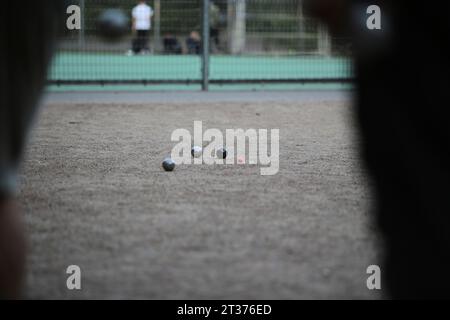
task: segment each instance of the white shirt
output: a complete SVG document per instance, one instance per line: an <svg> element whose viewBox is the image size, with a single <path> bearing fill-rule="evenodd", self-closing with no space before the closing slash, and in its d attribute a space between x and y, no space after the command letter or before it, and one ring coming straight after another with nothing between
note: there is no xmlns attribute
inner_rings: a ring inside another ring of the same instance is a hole
<svg viewBox="0 0 450 320"><path fill-rule="evenodd" d="M140 4L133 8L132 13L132 17L134 18L135 22L135 26L136 30L150 30L151 26L151 16L153 15L153 11L151 7L145 4Z"/></svg>

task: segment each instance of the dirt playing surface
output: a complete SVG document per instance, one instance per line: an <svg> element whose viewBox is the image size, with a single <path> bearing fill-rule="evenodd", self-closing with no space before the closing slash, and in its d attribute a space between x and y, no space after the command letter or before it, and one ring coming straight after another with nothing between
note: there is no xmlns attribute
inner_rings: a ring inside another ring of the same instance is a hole
<svg viewBox="0 0 450 320"><path fill-rule="evenodd" d="M300 298L379 298L378 293L366 289L366 266L381 263L375 244L376 238L369 208L370 196L364 172L359 163L350 102L248 102L193 103L184 102L136 104L47 103L42 110L31 139L21 177L20 199L23 204L30 243L28 268L27 295L31 298L170 298L178 299L215 298L295 299ZM256 128L280 128L280 172L273 176L261 176L256 165L180 165L170 174L161 170L161 162L172 150L171 134L174 129L185 128L193 132L193 120L202 120L205 128ZM66 287L66 268L74 263L82 269L82 291L69 291Z"/></svg>

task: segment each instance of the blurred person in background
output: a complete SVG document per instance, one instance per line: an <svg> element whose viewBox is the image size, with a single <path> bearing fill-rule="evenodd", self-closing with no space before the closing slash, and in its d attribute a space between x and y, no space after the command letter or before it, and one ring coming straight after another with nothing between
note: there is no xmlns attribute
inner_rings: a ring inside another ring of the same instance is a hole
<svg viewBox="0 0 450 320"><path fill-rule="evenodd" d="M218 6L212 1L211 0L209 7L209 13L210 31L209 29L211 44L211 49L214 53L215 52L219 50L220 40L220 10Z"/></svg>
<svg viewBox="0 0 450 320"><path fill-rule="evenodd" d="M164 36L163 39L164 54L182 54L182 47L179 41L174 35L169 33Z"/></svg>
<svg viewBox="0 0 450 320"><path fill-rule="evenodd" d="M138 5L132 9L132 31L134 32L135 36L132 43L132 52L128 53L140 54L150 53L149 43L148 45L151 27L151 19L154 13L151 7L145 3L147 1L139 1Z"/></svg>
<svg viewBox="0 0 450 320"><path fill-rule="evenodd" d="M187 53L193 55L199 55L201 51L201 38L200 34L196 31L192 31L189 36L186 40Z"/></svg>

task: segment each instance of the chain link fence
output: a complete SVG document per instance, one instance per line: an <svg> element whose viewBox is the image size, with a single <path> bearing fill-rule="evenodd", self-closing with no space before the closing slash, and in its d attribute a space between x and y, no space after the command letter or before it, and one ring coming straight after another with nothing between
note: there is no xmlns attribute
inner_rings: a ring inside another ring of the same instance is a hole
<svg viewBox="0 0 450 320"><path fill-rule="evenodd" d="M129 84L202 83L205 90L209 83L219 83L346 82L352 78L351 58L351 46L347 39L331 38L326 29L315 20L303 14L302 0L154 0L145 2L152 9L151 26L145 36L145 47L136 49L137 32L132 30L132 10L141 1L121 0L75 0L72 4L77 6L81 14L80 28L71 30L67 28L61 32L58 52L50 71L49 80L50 84ZM107 42L99 36L97 28L98 16L107 8L121 9L130 19L128 34L119 41ZM203 38L210 39L203 46Z"/></svg>

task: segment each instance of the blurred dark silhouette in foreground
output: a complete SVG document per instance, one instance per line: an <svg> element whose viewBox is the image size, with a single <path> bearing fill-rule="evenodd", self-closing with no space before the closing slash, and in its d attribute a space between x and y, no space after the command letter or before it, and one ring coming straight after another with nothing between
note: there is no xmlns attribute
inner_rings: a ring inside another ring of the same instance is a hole
<svg viewBox="0 0 450 320"><path fill-rule="evenodd" d="M450 269L450 130L448 111L450 101L450 23L448 17L450 6L449 2L441 2L438 7L430 3L415 1L389 1L309 0L306 4L307 9L327 23L334 34L351 35L355 50L357 81L357 118L363 139L362 154L372 176L375 185L377 222L384 239L385 264L381 271L391 298L450 298L450 281L447 274ZM381 30L369 30L366 25L368 5L378 5L381 10Z"/></svg>
<svg viewBox="0 0 450 320"><path fill-rule="evenodd" d="M20 211L15 199L17 170L21 159L27 134L35 113L40 96L45 84L47 67L49 63L53 49L53 41L58 22L58 18L65 17L61 1L53 0L27 2L24 10L24 3L16 1L5 1L0 11L1 37L0 41L2 56L0 60L0 156L0 298L20 298L20 290L23 279L25 260L25 238L22 228Z"/></svg>

